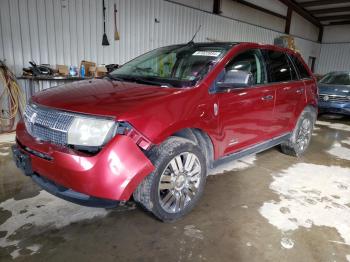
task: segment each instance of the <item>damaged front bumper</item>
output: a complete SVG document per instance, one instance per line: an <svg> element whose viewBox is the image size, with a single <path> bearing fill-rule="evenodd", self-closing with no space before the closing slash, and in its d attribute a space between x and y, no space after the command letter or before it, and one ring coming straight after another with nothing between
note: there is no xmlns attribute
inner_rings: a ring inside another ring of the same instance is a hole
<svg viewBox="0 0 350 262"><path fill-rule="evenodd" d="M102 206L96 203L102 201L108 206L116 203L116 201L127 201L136 188L143 179L154 170L154 166L141 150L129 137L120 135L111 140L97 155L91 156L77 152L69 148L41 141L36 140L28 134L22 122L18 124L16 136L17 142L13 149L14 158L18 167L20 168L45 190L57 196L75 203L92 206Z"/></svg>

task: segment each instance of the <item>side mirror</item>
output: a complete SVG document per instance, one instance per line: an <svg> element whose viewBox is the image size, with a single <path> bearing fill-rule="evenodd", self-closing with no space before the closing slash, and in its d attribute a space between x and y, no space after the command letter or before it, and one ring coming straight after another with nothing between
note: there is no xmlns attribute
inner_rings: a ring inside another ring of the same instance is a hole
<svg viewBox="0 0 350 262"><path fill-rule="evenodd" d="M254 83L254 79L252 74L248 72L239 70L231 70L226 72L223 81L217 83L218 92L219 91L224 91L228 89L241 88L252 86Z"/></svg>

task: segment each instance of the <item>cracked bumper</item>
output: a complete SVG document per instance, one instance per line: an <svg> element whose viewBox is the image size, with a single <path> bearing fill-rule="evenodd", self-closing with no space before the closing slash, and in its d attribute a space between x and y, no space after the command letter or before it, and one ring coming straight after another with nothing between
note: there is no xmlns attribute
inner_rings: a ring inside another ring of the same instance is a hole
<svg viewBox="0 0 350 262"><path fill-rule="evenodd" d="M135 143L129 138L125 136L117 136L108 143L97 155L91 156L81 154L71 149L49 143L37 141L26 132L24 125L21 121L17 127L16 135L17 141L17 146L19 150L29 156L32 172L40 176L53 182L58 185L82 194L98 198L113 200L124 201L128 200L140 182L149 174L154 170L154 166Z"/></svg>

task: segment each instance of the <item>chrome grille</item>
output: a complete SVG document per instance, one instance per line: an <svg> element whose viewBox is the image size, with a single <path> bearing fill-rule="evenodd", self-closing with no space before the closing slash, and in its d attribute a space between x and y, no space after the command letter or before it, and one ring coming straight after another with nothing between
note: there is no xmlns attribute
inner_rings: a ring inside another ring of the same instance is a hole
<svg viewBox="0 0 350 262"><path fill-rule="evenodd" d="M325 94L320 94L319 96L319 100L325 102L331 102L346 103L350 102L350 96L331 95Z"/></svg>
<svg viewBox="0 0 350 262"><path fill-rule="evenodd" d="M28 104L25 111L24 116L24 120L28 133L32 136L40 140L45 141L51 142L57 144L67 144L67 132L74 118L74 116L68 113L61 111L46 108L38 106L34 104Z"/></svg>

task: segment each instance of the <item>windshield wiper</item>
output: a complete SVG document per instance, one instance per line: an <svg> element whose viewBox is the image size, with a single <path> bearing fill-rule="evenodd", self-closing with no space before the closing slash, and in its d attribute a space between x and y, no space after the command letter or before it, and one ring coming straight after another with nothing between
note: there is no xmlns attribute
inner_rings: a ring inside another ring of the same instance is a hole
<svg viewBox="0 0 350 262"><path fill-rule="evenodd" d="M143 78L132 76L125 76L121 77L112 75L111 74L107 74L106 77L114 81L121 81L134 82L151 85L155 85L163 87L172 87L172 85L168 83L165 83L156 81L148 80Z"/></svg>
<svg viewBox="0 0 350 262"><path fill-rule="evenodd" d="M117 77L110 74L106 74L108 75L105 75L105 77L111 80L118 81L124 81L126 80L120 77Z"/></svg>
<svg viewBox="0 0 350 262"><path fill-rule="evenodd" d="M127 78L134 81L138 83L140 83L154 85L165 87L171 87L173 86L168 83L165 83L156 81L148 80L143 78L137 77L129 77L131 78Z"/></svg>

